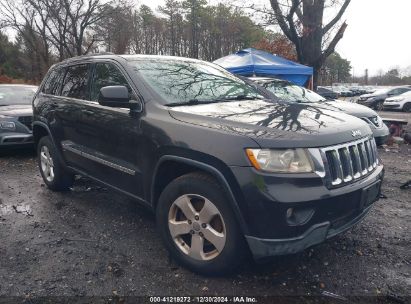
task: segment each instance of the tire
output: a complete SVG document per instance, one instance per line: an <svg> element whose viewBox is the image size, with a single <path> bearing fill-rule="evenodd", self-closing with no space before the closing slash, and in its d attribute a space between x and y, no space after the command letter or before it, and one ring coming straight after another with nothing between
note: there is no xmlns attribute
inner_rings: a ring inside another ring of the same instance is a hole
<svg viewBox="0 0 411 304"><path fill-rule="evenodd" d="M406 103L405 105L404 103L403 110L405 112L411 112L411 103Z"/></svg>
<svg viewBox="0 0 411 304"><path fill-rule="evenodd" d="M243 262L247 252L246 243L224 191L214 179L205 173L190 173L176 179L167 186L161 194L156 210L157 225L164 243L171 254L178 263L195 272L205 275L220 275L230 273L237 269ZM215 215L207 218L207 212ZM180 230L175 229L178 223Z"/></svg>
<svg viewBox="0 0 411 304"><path fill-rule="evenodd" d="M74 179L74 175L66 171L62 165L57 153L56 149L49 136L41 137L37 147L38 165L44 182L48 188L54 191L64 191L69 189L73 185Z"/></svg>
<svg viewBox="0 0 411 304"><path fill-rule="evenodd" d="M377 111L382 111L384 108L383 103L384 105L384 101L379 101L375 103L374 109Z"/></svg>

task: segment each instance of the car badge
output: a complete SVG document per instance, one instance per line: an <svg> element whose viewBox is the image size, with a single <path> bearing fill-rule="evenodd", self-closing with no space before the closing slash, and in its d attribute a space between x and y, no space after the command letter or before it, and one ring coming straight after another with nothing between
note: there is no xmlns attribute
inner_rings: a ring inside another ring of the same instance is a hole
<svg viewBox="0 0 411 304"><path fill-rule="evenodd" d="M352 133L351 133L353 137L360 136L362 135L360 130L352 130Z"/></svg>

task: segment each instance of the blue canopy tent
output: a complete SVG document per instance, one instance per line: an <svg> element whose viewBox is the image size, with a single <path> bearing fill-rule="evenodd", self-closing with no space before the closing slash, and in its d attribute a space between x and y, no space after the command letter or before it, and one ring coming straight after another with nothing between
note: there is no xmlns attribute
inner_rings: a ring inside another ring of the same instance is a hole
<svg viewBox="0 0 411 304"><path fill-rule="evenodd" d="M270 53L252 48L248 48L221 58L214 61L214 63L223 67L232 73L244 76L251 76L274 77L290 81L298 85L302 86L306 84L313 74L313 68L302 65L271 54Z"/></svg>

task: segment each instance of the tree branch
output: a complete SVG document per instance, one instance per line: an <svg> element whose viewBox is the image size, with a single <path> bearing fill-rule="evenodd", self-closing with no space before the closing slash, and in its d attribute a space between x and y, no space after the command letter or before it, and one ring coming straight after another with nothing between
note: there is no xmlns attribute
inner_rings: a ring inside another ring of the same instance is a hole
<svg viewBox="0 0 411 304"><path fill-rule="evenodd" d="M348 25L345 21L344 22L339 29L337 33L332 40L328 46L323 52L319 62L321 66L322 62L323 64L329 55L330 56L335 50L335 48L338 43L343 37L345 31Z"/></svg>
<svg viewBox="0 0 411 304"><path fill-rule="evenodd" d="M335 24L339 21L346 10L351 1L352 0L345 0L339 11L335 17L326 25L323 28L323 34L327 33Z"/></svg>

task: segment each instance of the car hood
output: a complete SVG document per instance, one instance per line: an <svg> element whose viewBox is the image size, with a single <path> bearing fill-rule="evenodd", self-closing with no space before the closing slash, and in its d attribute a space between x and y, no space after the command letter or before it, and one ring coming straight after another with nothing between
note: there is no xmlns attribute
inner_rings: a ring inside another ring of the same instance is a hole
<svg viewBox="0 0 411 304"><path fill-rule="evenodd" d="M362 98L367 98L382 97L387 96L387 94L385 93L379 94L372 93L368 94L364 94L359 97Z"/></svg>
<svg viewBox="0 0 411 304"><path fill-rule="evenodd" d="M315 105L322 108L334 111L340 111L345 113L351 115L361 118L362 117L371 117L378 116L378 114L373 110L366 106L354 103L343 101L328 101L326 102L316 103Z"/></svg>
<svg viewBox="0 0 411 304"><path fill-rule="evenodd" d="M311 105L276 102L268 100L245 100L219 103L172 107L169 111L171 116L180 121L215 129L224 132L230 132L247 136L255 140L260 146L268 148L273 147L316 147L332 145L351 141L359 138L353 136L353 130L359 130L362 136L369 136L371 131L367 124L361 120L349 115L316 107Z"/></svg>
<svg viewBox="0 0 411 304"><path fill-rule="evenodd" d="M31 105L10 105L8 106L0 106L0 116L16 117L25 116L32 116L33 112L32 107Z"/></svg>

